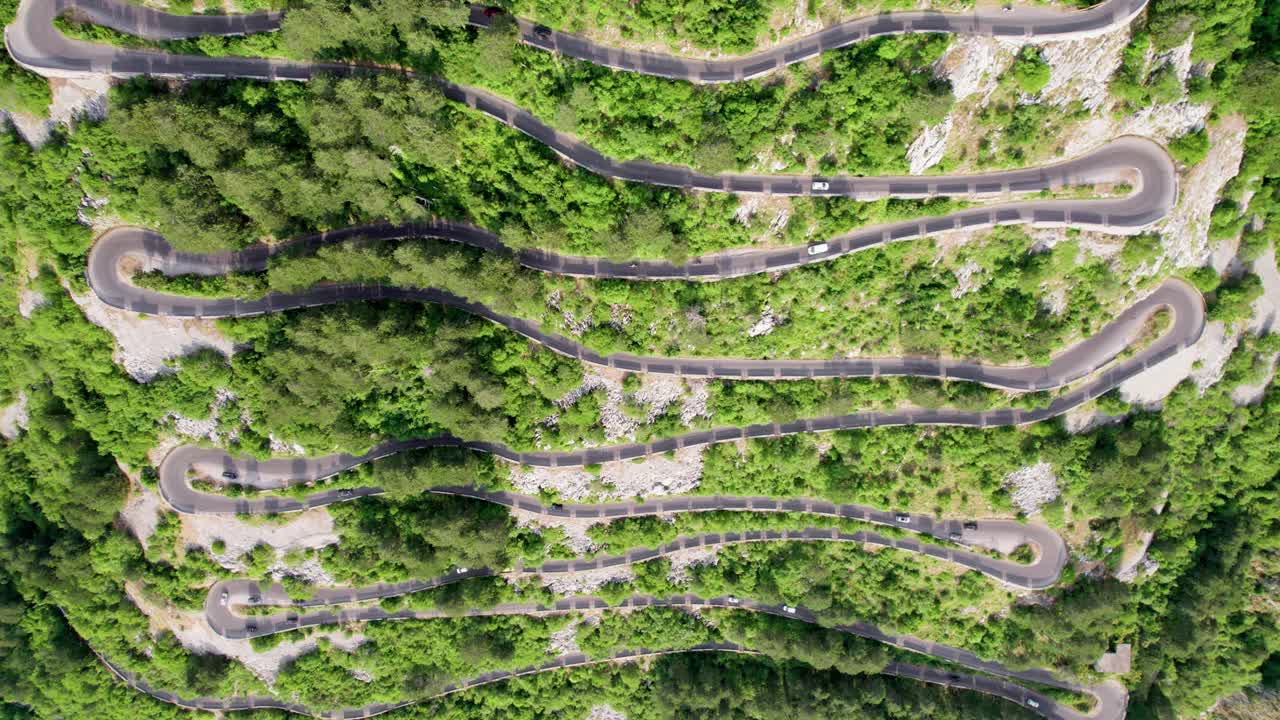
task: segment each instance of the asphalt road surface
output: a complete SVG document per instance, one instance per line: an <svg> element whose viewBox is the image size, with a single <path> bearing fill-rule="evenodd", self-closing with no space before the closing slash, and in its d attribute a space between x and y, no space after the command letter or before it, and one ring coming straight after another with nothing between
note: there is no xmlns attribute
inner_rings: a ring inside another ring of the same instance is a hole
<svg viewBox="0 0 1280 720"><path fill-rule="evenodd" d="M194 710L223 711L276 709L323 719L352 720L374 717L430 699L439 698L490 684L562 669L625 662L676 654L703 652L721 652L755 655L759 653L732 643L711 643L680 649L659 650L641 649L627 650L606 658L592 658L581 653L565 655L541 664L512 671L493 671L450 685L432 697L417 701L369 704L361 707L324 711L270 697L241 696L232 698L183 698L174 693L153 687L142 678L113 664L109 659L99 654L99 659L128 686L164 702ZM960 674L936 668L895 662L882 669L882 673L958 689L972 690L1011 701L1029 708L1051 720L1119 720L1123 717L1128 694L1122 685L1113 681L1079 689L1094 696L1096 700L1092 713L1085 714L1060 704L1048 696L999 678Z"/></svg>
<svg viewBox="0 0 1280 720"><path fill-rule="evenodd" d="M1089 9L1068 11L1052 8L975 9L961 14L926 11L884 13L840 23L769 49L730 59L703 60L609 46L516 18L520 40L532 46L610 68L699 83L723 83L759 77L826 52L876 37L908 33L945 33L1048 40L1088 36L1125 25L1146 6L1146 0L1109 0ZM70 41L46 30L56 14L74 9L82 19L149 40L168 40L210 35L238 35L276 30L280 23L280 13L218 16L176 16L111 0L24 0L17 23L21 36L10 40L11 54L24 65L65 72L110 72L116 74L163 74L199 77L252 77L266 79L306 79L313 68L342 69L337 65L319 65L234 58L202 58L184 61L139 50L108 51L89 44ZM499 18L487 16L481 6L472 6L469 22L479 26L490 26Z"/></svg>
<svg viewBox="0 0 1280 720"><path fill-rule="evenodd" d="M1034 37L1036 41L1057 40L1093 35L1128 24L1146 5L1146 0L1109 0L1091 8L1071 11L1046 7L984 8L956 14L934 11L892 12L850 20L748 55L723 59L701 60L655 52L634 50L597 43L578 35L562 32L517 17L518 32L523 43L566 56L614 69L697 83L723 83L757 78L836 49L876 37L912 33L944 33L1020 39ZM486 15L482 6L473 6L469 21L476 26L490 26L502 18Z"/></svg>
<svg viewBox="0 0 1280 720"><path fill-rule="evenodd" d="M490 453L514 462L539 466L576 466L637 458L687 447L747 439L774 438L800 433L925 424L988 427L1026 424L1052 418L1097 397L1193 344L1201 335L1205 322L1203 298L1190 284L1172 278L1133 304L1099 332L1055 356L1048 366L993 366L960 359L923 357L835 359L815 361L648 357L625 354L602 355L568 338L542 331L530 321L504 315L486 306L434 289L336 285L318 287L298 294L271 294L258 301L179 296L136 287L121 275L120 263L129 256L165 273L217 275L232 269L261 267L267 253L200 255L175 252L159 235L135 228L118 228L104 234L91 250L86 271L87 282L106 304L136 312L184 317L241 317L339 302L387 300L430 302L445 305L486 318L555 351L593 365L640 372L734 379L770 380L845 377L907 376L966 381L1012 390L1050 390L1093 375L1097 377L1036 407L995 410L919 409L863 413L697 431L655 441L567 452L522 452L497 443L471 441L447 436L425 439L397 447L459 446ZM1173 324L1159 337L1099 374L1101 369L1130 347L1155 312L1170 310Z"/></svg>
<svg viewBox="0 0 1280 720"><path fill-rule="evenodd" d="M377 606L302 613L291 610L268 616L241 616L234 611L239 607L288 606L303 607L318 605L320 601L295 603L279 584L265 590L253 581L236 580L216 584L207 596L205 613L214 629L225 636L235 638L255 637L305 627L386 620L435 619L451 617L449 613L437 610L417 611L406 609L390 613ZM660 598L636 594L614 605L595 597L568 598L549 605L515 603L464 612L470 617L517 615L543 616L592 611L630 611L647 608L675 608L687 610L726 609L765 613L792 620L819 625L819 614L803 607L760 603L750 599L731 596L706 599L690 594ZM860 622L855 624L833 626L835 630L950 662L974 670L1003 678L1092 694L1100 701L1094 711L1103 717L1123 717L1123 702L1118 708L1108 699L1113 691L1108 685L1093 687L1063 680L1046 670L1016 670L981 658L969 651L908 636L889 634L872 624ZM1084 717L1056 704L1038 709L1050 711L1049 717ZM343 598L342 591L336 591L327 603L354 602L354 596Z"/></svg>
<svg viewBox="0 0 1280 720"><path fill-rule="evenodd" d="M650 358L623 355L601 356L562 337L544 334L526 322L434 290L373 287L324 287L296 295L274 295L256 303L168 296L132 287L119 276L119 260L138 251L167 271L217 274L267 257L261 250L223 259L175 254L160 237L128 228L109 233L95 247L88 271L89 281L106 302L133 310L185 316L242 316L342 301L386 299L437 302L479 314L556 350L591 363L639 371L735 378L769 378L904 375L957 379L1023 390L1057 388L1090 374L1117 356L1156 309L1171 309L1175 322L1161 337L1101 376L1039 408L976 412L932 410L869 413L688 433L677 438L573 453L518 453L502 446L444 438L398 444L397 450L435 445L462 445L535 466L577 465L639 457L686 446L804 432L909 424L950 424L983 427L1033 422L1054 416L1095 397L1193 343L1204 327L1203 299L1188 285L1172 280L1132 306L1097 335L1060 354L1045 368L1003 368L937 358L894 358L820 362ZM712 279L787 268L888 242L952 229L1021 222L1135 231L1164 216L1176 198L1176 175L1165 152L1147 141L1124 137L1098 153L1051 166L965 177L852 177L704 175L679 167L637 161L617 162L535 120L530 114L493 95L436 79L445 95L528 134L580 166L616 179L708 191L859 197L1002 196L1102 182L1131 181L1138 191L1122 199L1013 202L852 233L829 243L826 251L794 249L718 254L680 267L661 262L610 263L596 259L521 253L520 262L552 272L599 277ZM159 39L269 31L279 25L278 15L175 17L110 0L22 0L15 23L5 30L7 48L20 65L47 75L87 73L306 80L314 74L369 72L346 65L243 58L203 58L118 48L70 40L52 28L53 17L72 8L85 19L143 37ZM611 48L519 21L522 37L527 43L610 67L702 82L723 82L759 76L790 63L870 37L907 32L947 32L1047 39L1092 33L1125 23L1146 5L1138 0L1111 0L1090 10L1064 13L1040 9L952 14L929 12L893 13L852 21L751 56L723 61L701 61ZM1046 717L1077 718L1080 714L1010 683L896 663L885 672L992 693L1035 708ZM198 708L278 707L310 713L272 699L183 700L121 672L126 682L160 699ZM687 597L677 602L650 599L646 604L741 607L814 621L809 610L764 606L737 599L704 601ZM1109 685L1085 690L1098 696L1097 717L1123 717L1124 690ZM525 674L592 662L579 656L524 670ZM948 657L946 648L916 641L920 651L964 664L968 658ZM386 705L341 712L343 717L363 717L399 707ZM452 691L515 676L504 671L468 681ZM912 518L918 532L935 532L923 519ZM220 607L220 593L209 595L215 617ZM228 592L261 592L229 583ZM911 648L910 638L884 639ZM742 650L729 646L701 648L710 651ZM383 611L366 607L341 613ZM631 552L618 561L638 561Z"/></svg>
<svg viewBox="0 0 1280 720"><path fill-rule="evenodd" d="M544 574L566 573L640 562L690 548L746 542L790 540L863 542L920 553L968 567L1008 584L1026 589L1043 589L1055 583L1068 558L1062 538L1046 526L1001 519L986 519L966 529L964 520L945 519L810 498L782 499L758 496L679 496L618 503L545 505L530 495L465 487L428 488L429 493L465 497L551 518L594 519L606 520L691 512L797 512L884 525L954 543L1007 553L1025 544L1036 550L1036 561L1027 565L972 552L869 532L837 533L823 529L712 534L683 538L657 549L636 550L616 557L585 560L556 560L525 572ZM382 493L375 487L315 492L301 499L283 496L250 499L200 492L191 486L191 477L201 477L217 483L234 474L234 483L260 490L278 489L326 478L376 458L406 450L408 443L391 443L362 456L342 455L260 461L250 458L234 458L221 450L188 446L173 449L159 465L159 489L166 502L179 512L205 514L258 514L296 511ZM377 599L440 586L467 577L499 574L491 569L476 569L446 578L372 587L359 590L319 591L319 604Z"/></svg>

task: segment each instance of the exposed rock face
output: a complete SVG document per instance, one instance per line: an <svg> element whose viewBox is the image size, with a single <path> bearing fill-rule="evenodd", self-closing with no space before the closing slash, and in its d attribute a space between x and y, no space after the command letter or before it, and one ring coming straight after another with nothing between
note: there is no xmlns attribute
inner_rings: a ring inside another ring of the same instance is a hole
<svg viewBox="0 0 1280 720"><path fill-rule="evenodd" d="M1160 228L1164 242L1166 258L1176 267L1195 267L1205 264L1211 251L1208 235L1211 212L1224 185L1239 173L1247 125L1239 116L1228 116L1209 129L1210 150L1205 159L1187 172L1179 188L1178 202Z"/></svg>
<svg viewBox="0 0 1280 720"><path fill-rule="evenodd" d="M714 547L708 548L693 548L672 554L667 558L670 562L670 568L667 579L674 584L681 585L689 583L691 579L689 572L691 568L710 565L715 565L718 561L718 549Z"/></svg>
<svg viewBox="0 0 1280 720"><path fill-rule="evenodd" d="M559 595L577 595L590 594L605 585L615 582L626 582L634 579L632 568L624 565L606 568L568 573L544 577L544 586Z"/></svg>
<svg viewBox="0 0 1280 720"><path fill-rule="evenodd" d="M27 405L28 401L27 395L23 391L19 391L14 401L0 410L0 435L9 441L17 438L21 430L25 429L29 420Z"/></svg>
<svg viewBox="0 0 1280 720"><path fill-rule="evenodd" d="M1210 322L1206 326L1201 338L1188 349L1122 383L1119 388L1121 399L1137 406L1148 409L1158 408L1165 397L1182 381L1189 378L1202 390L1217 382L1221 377L1227 360L1239 341L1238 333L1229 333L1221 322Z"/></svg>
<svg viewBox="0 0 1280 720"><path fill-rule="evenodd" d="M952 128L954 123L953 116L949 114L938 124L925 127L907 149L907 157L909 165L909 172L914 175L920 174L941 161L945 153Z"/></svg>
<svg viewBox="0 0 1280 720"><path fill-rule="evenodd" d="M1088 110L1098 109L1107 100L1109 80L1122 63L1124 49L1131 38L1128 25L1113 31L1092 37L1045 43L1042 47L1042 54L1050 69L1050 80L1040 92L1040 97L1054 105L1064 105L1079 99Z"/></svg>
<svg viewBox="0 0 1280 720"><path fill-rule="evenodd" d="M623 713L606 704L593 707L584 720L627 720L627 716Z"/></svg>
<svg viewBox="0 0 1280 720"><path fill-rule="evenodd" d="M935 66L935 73L951 82L953 96L959 101L974 96L984 102L996 88L998 79L1012 64L1016 52L1023 44L1019 41L967 35L955 37Z"/></svg>
<svg viewBox="0 0 1280 720"><path fill-rule="evenodd" d="M969 293L979 289L985 284L983 269L976 261L970 260L953 271L957 281L957 286L950 291L953 298L958 299Z"/></svg>

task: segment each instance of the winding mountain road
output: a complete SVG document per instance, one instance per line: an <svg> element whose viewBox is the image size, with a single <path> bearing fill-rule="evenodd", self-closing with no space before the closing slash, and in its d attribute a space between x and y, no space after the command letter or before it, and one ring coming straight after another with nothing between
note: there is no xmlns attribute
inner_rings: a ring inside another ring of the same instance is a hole
<svg viewBox="0 0 1280 720"><path fill-rule="evenodd" d="M520 40L534 47L614 69L698 83L723 83L755 78L833 50L876 37L913 33L942 33L1039 40L1059 40L1092 35L1125 25L1146 7L1146 0L1108 0L1085 10L1030 7L977 9L962 13L923 11L885 13L847 21L749 55L727 59L703 60L611 46L516 18ZM302 63L244 58L186 58L138 50L121 50L67 39L51 27L54 16L72 10L84 20L149 40L173 40L209 35L241 35L278 30L282 13L258 13L247 15L173 15L114 0L23 0L12 37L5 35L13 58L30 69L68 73L102 72L117 75L162 75L196 77L244 77L268 80L308 80L314 72L345 72L349 66L331 63ZM468 22L478 26L491 26L497 18L486 16L482 6L472 6Z"/></svg>
<svg viewBox="0 0 1280 720"><path fill-rule="evenodd" d="M734 653L746 655L762 654L733 643L707 643L686 648L661 650L639 649L625 650L608 657L596 658L580 653L564 655L541 664L510 671L491 671L445 687L442 691L426 698L394 703L374 703L360 707L321 711L296 702L287 702L274 697L240 696L229 698L187 697L153 686L137 675L120 667L99 653L99 660L126 685L155 699L189 709L214 712L275 709L328 720L363 720L413 705L491 684L558 670L624 662L687 653ZM893 661L882 669L880 673L958 689L970 690L1001 698L1029 708L1035 703L1035 712L1053 720L1121 720L1127 700L1127 690L1115 681L1079 689L1095 697L1095 706L1091 713L1085 714L1063 705L1047 695L1001 679L980 675L964 675L937 668Z"/></svg>
<svg viewBox="0 0 1280 720"><path fill-rule="evenodd" d="M552 350L593 365L639 372L734 379L776 380L813 378L907 376L974 382L998 388L1026 391L1056 389L1094 374L1130 347L1155 312L1168 309L1173 316L1171 325L1160 336L1097 377L1056 397L1041 407L993 410L919 409L861 413L690 432L649 442L565 452L522 452L501 444L440 436L397 446L403 448L458 446L490 453L513 462L538 466L576 466L636 458L693 446L748 439L775 438L791 434L921 424L985 427L1028 424L1052 418L1097 397L1193 344L1201 335L1205 321L1203 297L1182 280L1171 279L1133 304L1095 335L1054 356L1048 366L996 366L949 358L923 357L835 359L811 361L649 357L626 354L602 355L564 336L544 332L532 322L502 314L488 307L436 289L340 285L323 286L295 294L270 294L258 301L192 297L139 288L121 273L121 265L128 257L168 274L219 275L231 268L260 269L267 262L268 252L262 249L237 254L199 255L175 252L161 236L136 228L117 228L102 235L91 251L86 272L88 284L106 304L136 312L181 317L242 317L339 302L386 300L429 302L456 308L500 324Z"/></svg>
<svg viewBox="0 0 1280 720"><path fill-rule="evenodd" d="M185 471L201 463L240 469L247 479L269 483L328 474L381 454L431 446L463 446L535 466L572 466L642 457L687 446L798 433L911 424L943 424L983 427L1029 423L1051 418L1096 397L1195 342L1204 327L1203 298L1187 284L1171 280L1140 300L1094 336L1057 355L1047 367L997 367L959 360L924 358L792 361L604 356L521 320L437 290L362 286L331 286L254 301L181 297L137 288L120 275L120 262L131 255L166 273L219 274L234 270L261 270L273 251L262 247L218 257L175 253L161 237L143 230L123 227L105 234L93 248L87 273L92 288L109 304L140 312L199 317L237 317L343 301L398 300L441 303L487 318L561 353L598 365L645 372L732 378L773 379L903 375L962 380L1017 390L1055 389L1094 374L1126 349L1156 310L1171 310L1174 323L1161 336L1112 368L1040 408L979 411L914 409L690 432L675 438L574 452L518 452L504 446L445 437L384 445L367 455L256 463L181 447L162 466L162 490L175 507L186 512L278 511L313 506L345 498L321 492L307 498L231 499L193 491ZM623 263L537 252L514 253L530 268L562 274L630 279L718 279L794 267L881 244L953 229L1020 223L1096 228L1112 232L1136 232L1166 215L1177 198L1176 170L1162 148L1140 138L1122 138L1092 154L1044 167L968 176L852 178L811 176L707 175L676 166L609 158L493 94L433 78L445 95L534 138L581 167L611 178L704 191L869 198L955 196L988 199L1089 184L1126 182L1137 189L1127 197L1102 200L1031 200L978 207L943 216L856 231L829 242L827 250L794 248L720 253L677 266L660 260ZM22 0L15 23L5 29L6 47L20 65L45 75L109 74L308 81L315 73L350 74L377 71L343 64L184 56L71 41L53 28L53 19L63 12L148 39L259 33L279 27L279 14L177 17L112 0ZM1048 39L1095 33L1123 24L1145 7L1144 0L1110 0L1090 10L1063 13L1042 9L953 14L930 12L893 13L852 21L747 57L712 62L611 48L518 20L522 39L529 44L618 69L699 82L725 82L750 78L869 37L908 32L945 32ZM795 510L860 519L951 538L955 522L913 517L903 524L879 510L807 500L782 501L766 498L680 498L595 509L624 516L683 510ZM221 604L224 589L230 605L281 599L244 581L231 581L211 592L205 609L221 633L255 635L311 624L394 615L373 607L242 619ZM1012 583L1036 588L1056 577L1066 559L1060 538L1037 537L1041 557L1030 566L871 533L848 534L968 565ZM1099 701L1092 717L1123 718L1125 693L1115 682L1087 689L1059 681L1044 671L1017 672L990 666L965 651L884 634L872 625L842 629L995 674L1093 693ZM1054 719L1084 717L1044 696L1001 680L894 663L883 672L1002 696ZM269 698L183 700L103 661L134 688L187 708L230 709L275 707L325 717L366 717L410 704L385 704L324 714ZM491 233L453 223L424 225L351 229L299 240L319 245L356 234L378 238L431 235L509 253ZM728 598L681 598L628 600L632 606L737 607L815 622L812 612ZM447 693L536 672L609 661L573 656L519 671L490 673L446 689ZM357 590L320 590L312 604L330 604L415 591L405 584ZM1010 538L1018 531L997 521L982 521L978 531L961 530L960 541L978 545ZM598 598L577 598L549 608L512 606L510 612L541 613L601 609ZM715 536L717 543L791 538L795 533L727 533ZM528 509L532 498L487 492L480 499ZM636 562L664 549L565 564ZM793 539L845 539L838 533L810 529ZM582 518L582 505L540 511ZM745 651L728 644L698 647L691 651ZM690 651L635 650L621 658ZM679 542L708 544L713 535ZM490 19L473 12L472 22L485 25ZM474 490L437 489L477 497ZM1039 532L1023 525L1023 539ZM462 572L460 579L491 570Z"/></svg>
<svg viewBox="0 0 1280 720"><path fill-rule="evenodd" d="M405 609L389 612L377 606L300 613L290 609L274 615L241 616L232 610L236 607L306 607L357 601L343 598L340 591L331 591L329 596L299 602L291 600L282 587L275 585L265 590L253 581L229 581L216 584L207 596L205 613L214 629L224 636L234 638L256 637L306 627L387 620L438 619L457 616L446 611ZM768 604L731 596L707 599L690 594L661 598L645 595L633 595L616 604L594 597L565 598L549 606L531 603L508 603L485 609L471 609L461 613L468 618L511 615L548 616L579 612L630 612L638 609L673 608L694 611L719 609L756 612L816 625L820 624L819 614L803 607ZM1092 717L1123 717L1123 704L1116 708L1113 685L1089 686L1063 680L1045 669L1015 670L996 662L985 660L966 650L923 640L910 636L887 633L869 622L834 626L830 629L943 660L980 672L1011 680L1036 683L1055 688L1091 694L1099 701ZM1039 708L1050 717L1070 718L1090 717L1060 705L1050 708Z"/></svg>
<svg viewBox="0 0 1280 720"><path fill-rule="evenodd" d="M832 541L867 543L916 552L974 569L1007 584L1026 589L1043 589L1055 583L1068 558L1066 546L1054 530L1042 525L990 518L966 529L964 522L810 498L782 499L758 496L672 496L633 502L544 505L531 495L466 487L434 487L425 492L476 499L548 518L609 520L691 512L794 512L879 524L951 542L1008 553L1026 544L1036 549L1036 561L1028 565L963 550L863 531L848 533L816 528L792 531L728 532L681 538L661 548L634 550L619 556L577 560L556 560L522 572L541 574L567 573L641 562L691 548L749 542L785 540ZM278 489L330 477L361 464L412 448L413 443L389 443L361 456L344 455L259 461L251 458L234 458L222 450L185 446L173 449L159 465L159 488L164 500L178 512L206 514L259 514L297 511L382 493L375 487L315 492L301 499L279 496L252 499L201 492L191 486L193 476L220 481L224 473L234 473L236 483L259 490ZM466 578L501 574L496 570L479 568L441 578L352 590L318 591L318 604L379 599L436 587Z"/></svg>
<svg viewBox="0 0 1280 720"><path fill-rule="evenodd" d="M842 22L764 50L725 59L702 60L649 51L634 50L594 42L578 35L554 30L521 18L516 19L521 42L538 48L613 69L696 83L722 83L754 79L834 50L877 37L914 33L941 33L1024 39L1034 37L1036 41L1059 40L1090 36L1124 26L1146 7L1146 0L1108 0L1088 9L1064 11L1060 8L1019 6L1004 10L990 7L957 14L930 10L883 13ZM486 15L482 6L472 6L469 23L481 27L491 26L496 18Z"/></svg>

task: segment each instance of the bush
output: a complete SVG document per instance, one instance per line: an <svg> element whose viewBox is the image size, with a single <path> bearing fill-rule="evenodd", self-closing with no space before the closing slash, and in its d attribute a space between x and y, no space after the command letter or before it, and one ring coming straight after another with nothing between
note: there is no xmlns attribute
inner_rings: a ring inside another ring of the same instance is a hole
<svg viewBox="0 0 1280 720"><path fill-rule="evenodd" d="M1169 142L1168 149L1170 155L1181 164L1190 167L1202 162L1207 155L1210 145L1208 134L1204 128L1187 133Z"/></svg>
<svg viewBox="0 0 1280 720"><path fill-rule="evenodd" d="M1200 267L1186 274L1186 279L1190 282L1203 294L1208 294L1214 291L1219 287L1221 280L1218 272L1211 267Z"/></svg>
<svg viewBox="0 0 1280 720"><path fill-rule="evenodd" d="M1021 91L1031 95L1039 93L1047 84L1050 78L1050 68L1037 47L1026 47L1020 53L1011 70L1013 78Z"/></svg>

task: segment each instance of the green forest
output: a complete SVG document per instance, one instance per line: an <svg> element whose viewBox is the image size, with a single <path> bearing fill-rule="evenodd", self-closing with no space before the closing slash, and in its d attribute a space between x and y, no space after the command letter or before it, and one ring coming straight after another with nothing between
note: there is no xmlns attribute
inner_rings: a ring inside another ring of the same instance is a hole
<svg viewBox="0 0 1280 720"><path fill-rule="evenodd" d="M955 212L973 199L743 198L611 180L572 165L533 139L443 97L432 76L491 91L616 160L641 158L710 172L906 174L919 132L970 106L939 70L957 38L925 33L867 40L752 81L706 86L607 69L519 43L514 16L604 41L687 54L743 55L847 18L908 8L903 2L520 0L502 5L490 30L466 26L467 6L445 0L239 0L226 4L168 0L168 13L285 10L279 33L155 42L62 17L60 32L97 43L188 54L353 62L418 73L384 72L304 83L136 78L114 81L105 119L53 125L49 140L33 148L25 132L68 89L0 56L0 407L0 718L180 718L194 714L128 687L106 662L179 697L278 697L326 712L381 702L417 701L387 718L509 719L626 720L969 719L1042 717L1033 706L884 673L901 662L968 677L975 669L841 631L859 622L970 652L1017 672L1041 668L1083 684L1121 682L1135 720L1199 718L1221 699L1280 691L1280 615L1273 601L1280 563L1280 395L1272 381L1280 340L1254 318L1280 232L1280 7L1276 0L1153 0L1135 20L1101 108L1051 98L1054 50L1030 44L1014 52L958 144L929 173L1018 168L1059 158L1067 135L1108 113L1117 126L1150 106L1205 104L1205 122L1166 143L1184 184L1219 160L1217 140L1232 121L1247 126L1240 157L1196 232L1236 249L1237 270L1171 263L1163 228L1105 242L1070 227L1047 246L1039 229L1005 225L964 240L910 239L806 267L715 282L630 282L545 275L503 256L431 238L348 242L275 257L265 272L173 277L129 267L135 285L191 296L254 298L344 282L444 289L605 352L778 360L912 354L1043 365L1171 276L1187 279L1204 295L1209 323L1234 338L1206 386L1186 379L1158 403L1128 402L1115 390L1080 408L1105 420L1081 430L1064 417L1016 428L888 427L716 444L697 451L695 483L666 478L680 495L809 498L863 504L929 519L998 517L1046 525L1064 539L1071 557L1052 588L1027 593L946 560L900 549L836 542L764 542L724 546L708 560L647 559L596 582L558 584L522 570L569 559L606 557L707 533L828 528L919 539L907 530L798 512L708 512L557 524L479 500L430 492L452 486L530 493L546 506L638 499L627 475L681 469L685 453L577 469L580 491L484 453L449 448L397 453L312 484L262 493L228 476L188 476L197 491L252 499L376 487L386 492L298 514L183 516L165 505L157 475L165 451L191 442L245 457L365 451L383 441L448 435L531 450L579 449L669 437L693 430L901 407L978 409L1043 406L1054 393L1011 393L971 383L905 378L773 382L606 374L472 315L428 304L366 301L202 323L236 349L185 351L144 382L122 363L122 341L96 321L85 271L89 250L104 228L129 224L155 230L182 252L213 253L366 223L450 219L492 230L510 247L621 259L687 259L732 248L813 244L873 224ZM277 581L298 601L323 587L430 580L468 567L504 572L354 607L441 614L433 619L333 624L242 640L192 641L216 581ZM690 652L534 674L436 698L452 682L547 662L566 646L598 661L629 649L684 650L732 642L748 652ZM729 608L617 610L628 598L688 593L804 609L816 622ZM1007 478L1041 462L1052 468L1060 494L1029 516ZM593 613L467 615L513 603L550 603L588 595L614 607ZM1120 643L1132 644L1132 667L1116 675L1094 665ZM1092 695L1026 684L1061 704L1089 708ZM1130 582L1115 577L1145 536L1145 565ZM1025 564L1035 553L1026 545L981 554ZM1190 39L1189 74L1162 59ZM308 522L318 542L272 542ZM249 710L225 717L280 720L284 711ZM0 22L14 19L19 0L0 0ZM207 419L208 433L184 435L187 419ZM134 519L148 501L154 518L145 533ZM1129 189L1064 189L1088 197ZM969 10L971 2L930 3L931 8ZM119 311L117 324L155 322Z"/></svg>

